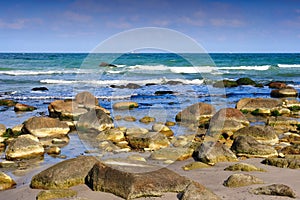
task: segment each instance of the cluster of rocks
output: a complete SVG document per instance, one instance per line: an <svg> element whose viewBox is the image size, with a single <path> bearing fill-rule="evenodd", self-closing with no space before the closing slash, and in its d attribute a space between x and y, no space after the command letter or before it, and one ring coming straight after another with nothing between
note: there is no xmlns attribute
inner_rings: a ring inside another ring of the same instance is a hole
<svg viewBox="0 0 300 200"><path fill-rule="evenodd" d="M179 125L191 127L191 133L187 135L175 136L171 128L175 122L160 123L154 118L148 115L138 120L142 123L152 124L150 129L138 127L115 127L109 111L99 105L98 99L88 92L83 92L76 95L74 99L52 101L48 107L49 116L30 118L21 125L8 130L0 124L0 141L5 144L5 157L8 161L12 161L40 157L47 153L59 154L61 144L67 144L70 131L75 130L84 137L88 138L103 152L121 153L126 152L148 152L147 157L137 157L125 161L100 161L92 157L86 156L64 161L34 176L31 183L31 188L48 189L65 189L78 184L87 184L92 190L109 192L126 199L130 199L145 196L159 196L166 192L179 192L182 199L194 199L201 198L220 199L201 185L177 174L165 168L158 168L144 162L154 160L169 163L179 160L183 160L193 157L196 161L183 168L187 170L212 166L219 162L237 162L239 157L248 158L265 158L264 163L281 167L299 168L299 157L290 155L300 155L300 123L298 119L300 103L296 100L282 99L246 98L237 102L236 108L224 108L217 111L212 105L204 103L196 103L184 109L175 116L176 123ZM259 179L247 174L233 174L224 182L224 186L233 187L241 186L241 180L246 180L244 185L264 183ZM112 109L121 111L136 108L140 105L135 102L120 102L113 105ZM259 194L267 194L269 190L280 191L278 184L266 188L259 188L252 193ZM245 168L251 171L253 166L233 166L228 170ZM264 125L251 125L252 122L264 123ZM12 181L10 187L16 184ZM294 197L295 193L289 195ZM11 135L16 137L7 137Z"/></svg>

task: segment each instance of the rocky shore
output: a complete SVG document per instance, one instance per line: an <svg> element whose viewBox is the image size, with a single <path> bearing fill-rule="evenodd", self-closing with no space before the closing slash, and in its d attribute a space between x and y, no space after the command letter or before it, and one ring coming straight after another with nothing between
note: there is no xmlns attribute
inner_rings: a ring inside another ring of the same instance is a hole
<svg viewBox="0 0 300 200"><path fill-rule="evenodd" d="M28 165L35 160L43 161L44 154L60 157L61 147L67 146L70 140L69 134L76 134L93 149L78 157L64 160L44 170L38 169L24 190L39 199L95 199L91 197L82 197L82 190L97 193L108 199L131 199L140 198L193 200L194 199L230 199L229 192L242 191L247 194L237 193L233 199L274 199L283 197L290 198L300 198L299 180L286 180L292 173L299 174L300 162L300 103L297 99L298 91L279 82L269 83L269 88L274 88L270 95L273 98L243 98L238 101L235 108L224 108L217 110L213 105L205 103L197 103L189 106L178 113L174 118L164 122L159 122L152 116L145 116L140 119L127 115L129 110L139 107L138 102L130 101L115 103L110 111L100 106L98 99L88 92L82 92L76 95L74 99L66 100L56 100L50 103L48 107L49 114L45 116L34 116L17 126L8 128L0 123L0 143L6 159L0 163L0 167L8 173L11 169L22 168L25 161ZM6 173L0 172L0 190L3 195L13 195L9 192L22 188ZM0 105L14 106L16 112L28 112L37 109L29 105L21 104L8 100L1 100ZM133 122L150 125L150 129L140 126L117 126L114 122L120 120L124 120L129 123ZM182 134L174 134L174 126L185 127L188 133ZM247 80L237 80L236 85L248 84ZM281 176L273 172L282 173L283 181L275 177L273 181L271 176ZM112 115L115 110L125 115ZM208 174L215 182L213 186L209 179ZM102 193L110 193L115 196L106 196ZM250 81L250 85L261 87ZM221 177L214 177L219 173ZM234 87L232 82L229 87Z"/></svg>

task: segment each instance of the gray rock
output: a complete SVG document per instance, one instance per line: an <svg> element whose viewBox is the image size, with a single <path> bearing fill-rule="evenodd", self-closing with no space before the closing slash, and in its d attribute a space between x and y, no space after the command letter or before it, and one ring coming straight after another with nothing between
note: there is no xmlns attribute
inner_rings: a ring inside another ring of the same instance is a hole
<svg viewBox="0 0 300 200"><path fill-rule="evenodd" d="M205 142L200 145L195 151L194 156L195 154L196 159L200 161L208 164L213 165L219 162L231 162L238 161L236 155L225 145L219 142L215 142L209 141L211 142Z"/></svg>
<svg viewBox="0 0 300 200"><path fill-rule="evenodd" d="M107 130L114 127L113 121L112 120L109 115L106 114L103 110L97 109L91 109L90 111L80 116L80 117L76 126L80 129L91 129L99 131L102 131Z"/></svg>
<svg viewBox="0 0 300 200"><path fill-rule="evenodd" d="M293 198L296 198L296 195L292 188L289 187L289 186L281 184L272 184L272 185L261 187L255 189L251 191L253 194L260 195L268 195L281 196L285 196Z"/></svg>
<svg viewBox="0 0 300 200"><path fill-rule="evenodd" d="M254 139L263 144L268 144L273 145L279 142L279 140L274 128L270 126L250 126L252 127L247 127L240 129L236 132L233 135L233 139L234 139L239 136L252 136Z"/></svg>
<svg viewBox="0 0 300 200"><path fill-rule="evenodd" d="M67 135L70 130L69 126L64 122L62 122L57 119L46 117L32 117L24 123L24 128L23 126L22 132L29 133L37 137L53 137Z"/></svg>
<svg viewBox="0 0 300 200"><path fill-rule="evenodd" d="M11 141L8 146L5 153L5 156L7 160L27 159L30 158L42 156L44 155L44 149L42 145L39 141L38 138L32 135L26 134L28 135L21 135Z"/></svg>
<svg viewBox="0 0 300 200"><path fill-rule="evenodd" d="M157 167L146 164L142 162L138 163L134 163L130 162L126 163L111 162L110 164L106 164L99 162L94 165L86 178L86 183L92 190L97 191L109 192L121 197L125 199L132 199L141 197L160 196L166 192L182 192L187 186L191 181L166 168Z"/></svg>
<svg viewBox="0 0 300 200"><path fill-rule="evenodd" d="M299 169L300 167L300 159L290 158L267 158L261 162L264 164L278 167L284 168Z"/></svg>
<svg viewBox="0 0 300 200"><path fill-rule="evenodd" d="M45 170L34 176L31 181L31 188L40 189L65 189L77 185L85 183L85 178L91 169L98 160L91 156L81 156L76 158L63 161Z"/></svg>
<svg viewBox="0 0 300 200"><path fill-rule="evenodd" d="M253 157L264 158L278 155L277 151L272 147L264 144L262 144L255 140L253 137L249 136L239 136L237 137L236 137L231 147L231 150L238 156Z"/></svg>
<svg viewBox="0 0 300 200"><path fill-rule="evenodd" d="M246 174L234 174L230 176L229 176L227 180L225 180L223 185L227 187L240 187L247 186L255 184L263 184L264 182L264 181L254 176Z"/></svg>
<svg viewBox="0 0 300 200"><path fill-rule="evenodd" d="M208 200L218 200L222 199L220 198L212 192L206 188L202 185L196 182L191 182L186 188L182 194L182 196L178 199L183 200L199 200L203 199Z"/></svg>

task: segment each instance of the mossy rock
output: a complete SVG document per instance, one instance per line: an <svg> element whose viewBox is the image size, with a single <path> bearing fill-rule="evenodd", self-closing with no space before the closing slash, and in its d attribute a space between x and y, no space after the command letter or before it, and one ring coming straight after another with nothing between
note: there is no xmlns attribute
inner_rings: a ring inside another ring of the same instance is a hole
<svg viewBox="0 0 300 200"><path fill-rule="evenodd" d="M0 106L6 106L11 107L16 105L16 102L12 100L5 99L1 99L0 102Z"/></svg>
<svg viewBox="0 0 300 200"><path fill-rule="evenodd" d="M256 82L249 78L240 78L235 82L239 85L250 85L255 86L256 84Z"/></svg>
<svg viewBox="0 0 300 200"><path fill-rule="evenodd" d="M235 81L229 80L221 80L223 81L219 81L213 84L213 87L222 88L233 87L237 87L238 85L239 84Z"/></svg>
<svg viewBox="0 0 300 200"><path fill-rule="evenodd" d="M250 164L244 163L239 163L229 166L223 170L228 171L247 171L245 172L256 171L265 172L267 171L261 168L257 168L256 166Z"/></svg>
<svg viewBox="0 0 300 200"><path fill-rule="evenodd" d="M50 200L55 199L66 198L75 197L77 194L77 192L73 190L67 189L63 189L65 190L52 190L40 191L37 196L36 199L37 200Z"/></svg>
<svg viewBox="0 0 300 200"><path fill-rule="evenodd" d="M211 166L205 163L201 162L193 162L191 163L186 165L181 168L186 171L205 168L210 168Z"/></svg>

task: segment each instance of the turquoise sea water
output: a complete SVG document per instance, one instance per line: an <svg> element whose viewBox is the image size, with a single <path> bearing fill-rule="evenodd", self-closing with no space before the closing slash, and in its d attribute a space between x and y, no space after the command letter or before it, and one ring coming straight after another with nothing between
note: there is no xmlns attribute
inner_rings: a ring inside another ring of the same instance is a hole
<svg viewBox="0 0 300 200"><path fill-rule="evenodd" d="M299 90L300 86L300 54L222 54L187 54L153 53L105 54L97 54L39 53L0 53L0 98L7 98L38 107L34 114L47 113L47 104L56 99L73 98L75 94L81 91L88 90L98 97L102 106L111 109L111 105L116 101L133 100L140 103L140 107L135 115L144 116L156 110L163 109L168 120L173 120L176 113L181 109L195 102L205 102L212 103L217 107L233 107L238 99L246 97L269 97L270 90L268 87L260 88L245 86L223 90L215 88L206 84L220 79L237 79L243 77L249 77L260 83L266 84L271 81L284 81ZM11 108L1 107L0 121L9 127L22 123L30 114L15 114ZM126 85L130 83L138 84L142 88L134 89L121 89L112 86ZM175 93L159 96L154 93L160 90L171 90ZM99 67L100 62L113 63L117 67ZM49 91L31 91L33 87L47 87ZM178 81L182 84L171 85L169 81Z"/></svg>

